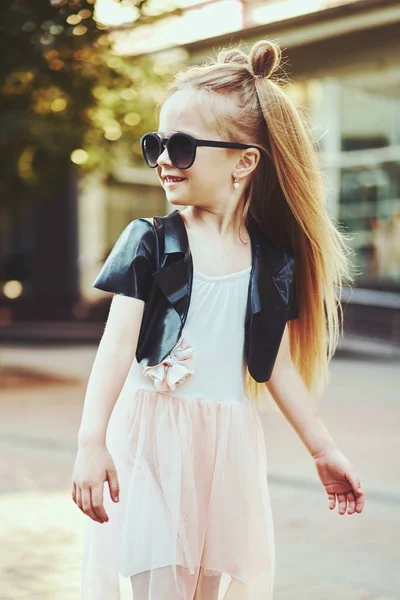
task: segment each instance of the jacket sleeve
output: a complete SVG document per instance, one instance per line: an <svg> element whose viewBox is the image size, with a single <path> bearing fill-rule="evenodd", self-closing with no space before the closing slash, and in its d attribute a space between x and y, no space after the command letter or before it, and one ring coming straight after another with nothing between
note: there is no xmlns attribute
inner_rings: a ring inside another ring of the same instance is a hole
<svg viewBox="0 0 400 600"><path fill-rule="evenodd" d="M293 261L294 265L293 275L290 286L290 290L289 305L286 320L293 320L299 318L299 302L297 289L296 272L297 274L296 264L294 260L294 256L293 251L291 247L286 247L286 250Z"/></svg>
<svg viewBox="0 0 400 600"><path fill-rule="evenodd" d="M296 271L295 271L291 286L291 296L289 302L289 306L287 315L286 319L289 320L297 319L299 316L299 304L296 283Z"/></svg>
<svg viewBox="0 0 400 600"><path fill-rule="evenodd" d="M147 301L153 284L153 273L157 270L156 263L157 241L155 228L151 222L140 218L133 221L123 230L104 263L91 287L117 294L136 298Z"/></svg>

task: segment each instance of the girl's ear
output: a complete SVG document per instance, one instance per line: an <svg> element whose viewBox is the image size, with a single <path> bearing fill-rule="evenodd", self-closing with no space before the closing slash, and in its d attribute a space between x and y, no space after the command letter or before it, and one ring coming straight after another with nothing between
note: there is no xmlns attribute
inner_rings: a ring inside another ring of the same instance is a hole
<svg viewBox="0 0 400 600"><path fill-rule="evenodd" d="M243 150L240 158L237 163L235 168L235 172L240 179L245 178L254 171L258 164L260 159L260 151L256 148L248 148L250 149Z"/></svg>

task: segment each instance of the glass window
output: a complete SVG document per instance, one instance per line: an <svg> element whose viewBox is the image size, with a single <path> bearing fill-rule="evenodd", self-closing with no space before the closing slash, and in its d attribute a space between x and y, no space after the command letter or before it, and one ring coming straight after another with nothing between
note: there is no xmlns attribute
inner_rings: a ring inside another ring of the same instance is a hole
<svg viewBox="0 0 400 600"><path fill-rule="evenodd" d="M384 74L371 75L363 80L355 80L353 85L346 84L341 86L340 99L340 129L341 149L338 160L340 172L339 218L353 238L352 244L356 250L356 261L360 271L358 284L377 288L384 284L391 289L400 285L400 121L397 117L400 112L400 89L390 77L385 85Z"/></svg>
<svg viewBox="0 0 400 600"><path fill-rule="evenodd" d="M386 92L387 96L382 91L371 91L346 84L341 87L341 100L340 104L341 124L341 147L342 151L379 148L400 144L400 120L398 116L400 112L400 97L393 96Z"/></svg>
<svg viewBox="0 0 400 600"><path fill-rule="evenodd" d="M350 168L341 169L340 219L353 238L352 243L357 253L357 264L361 272L360 276L360 282L372 284L374 280L386 280L400 283L400 161L383 163L368 167Z"/></svg>

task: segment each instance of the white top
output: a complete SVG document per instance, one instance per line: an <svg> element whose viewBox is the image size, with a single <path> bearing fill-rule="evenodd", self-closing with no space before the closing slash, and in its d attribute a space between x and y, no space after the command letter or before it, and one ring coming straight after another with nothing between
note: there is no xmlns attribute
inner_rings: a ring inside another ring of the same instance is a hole
<svg viewBox="0 0 400 600"><path fill-rule="evenodd" d="M221 599L228 587L241 598L272 600L275 565L274 528L266 475L267 471L266 450L263 429L256 406L245 394L244 327L251 268L223 276L206 276L195 270L190 305L182 336L166 359L158 365L145 368L134 359L125 385L111 416L107 432L107 446L115 463L120 485L120 502L113 502L108 493L104 493L104 505L110 521L100 524L88 518L85 539L81 600L123 600L121 593L126 582L126 597L144 600L193 598L201 564L204 575L222 575L212 587ZM182 576L176 568L177 564L188 571Z"/></svg>
<svg viewBox="0 0 400 600"><path fill-rule="evenodd" d="M157 367L148 367L145 371L135 358L127 378L126 385L137 389L160 390L171 395L176 395L187 398L208 398L221 401L240 401L246 396L244 387L246 367L244 352L244 328L251 266L243 270L220 276L208 276L194 269L193 274L193 283L188 314L182 333L184 338L175 346L177 352L173 352ZM156 387L155 383L157 376L159 382L164 376L164 386Z"/></svg>

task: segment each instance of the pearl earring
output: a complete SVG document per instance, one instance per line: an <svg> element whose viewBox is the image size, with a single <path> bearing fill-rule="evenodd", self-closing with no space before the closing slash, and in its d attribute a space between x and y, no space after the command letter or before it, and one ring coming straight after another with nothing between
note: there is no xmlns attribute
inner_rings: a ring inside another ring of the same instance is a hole
<svg viewBox="0 0 400 600"><path fill-rule="evenodd" d="M235 179L234 184L233 184L235 188L238 188L240 184L240 181L238 177L235 177Z"/></svg>

